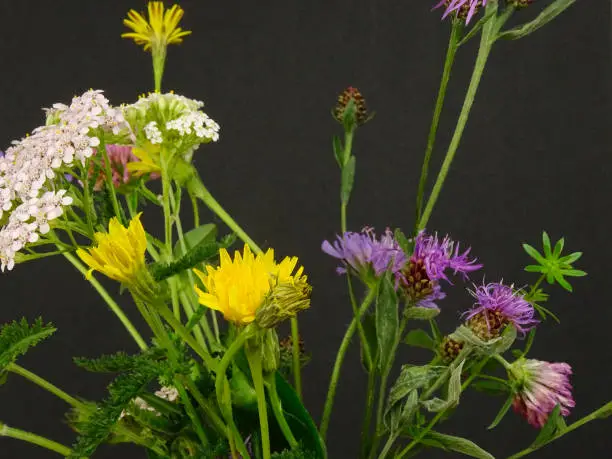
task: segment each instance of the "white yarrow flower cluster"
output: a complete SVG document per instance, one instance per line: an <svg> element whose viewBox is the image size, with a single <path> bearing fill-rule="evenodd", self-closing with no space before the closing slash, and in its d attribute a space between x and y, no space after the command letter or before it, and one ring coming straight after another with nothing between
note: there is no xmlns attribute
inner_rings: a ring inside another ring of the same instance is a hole
<svg viewBox="0 0 612 459"><path fill-rule="evenodd" d="M167 130L175 130L182 136L192 135L192 134L201 139L210 139L216 142L219 138L219 132L220 126L205 113L198 111L196 111L167 122L166 127Z"/></svg>
<svg viewBox="0 0 612 459"><path fill-rule="evenodd" d="M44 234L49 231L48 222L60 216L63 212L61 207L72 204L72 198L65 196L66 190L56 191L52 181L56 176L56 170L64 166L71 167L76 159L84 164L86 159L92 156L95 148L101 142L97 137L89 135L92 129L100 128L117 134L125 129L129 129L121 111L111 107L101 91L89 90L79 97L74 97L70 105L56 104L47 113L54 124L38 127L30 135L19 141L14 141L11 146L0 159L0 219L8 212L12 210L7 224L0 229L0 269L12 269L15 263L14 256L27 242L34 242L38 237L37 232Z"/></svg>
<svg viewBox="0 0 612 459"><path fill-rule="evenodd" d="M155 392L155 396L167 401L174 403L178 400L179 396L178 390L174 387L170 386L164 386L159 390ZM143 399L141 397L137 397L132 400L132 402L138 409L152 412L158 416L162 415L157 410L150 405ZM120 415L120 419L121 419L130 414L129 409L126 411L124 409Z"/></svg>
<svg viewBox="0 0 612 459"><path fill-rule="evenodd" d="M161 144L163 141L162 133L157 126L157 122L151 120L144 128L145 135L148 140L153 144Z"/></svg>

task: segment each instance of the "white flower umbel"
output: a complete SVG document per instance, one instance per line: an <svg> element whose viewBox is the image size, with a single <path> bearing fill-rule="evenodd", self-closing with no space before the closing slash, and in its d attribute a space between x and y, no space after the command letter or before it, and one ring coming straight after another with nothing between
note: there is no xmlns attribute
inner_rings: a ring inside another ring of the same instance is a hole
<svg viewBox="0 0 612 459"><path fill-rule="evenodd" d="M148 140L153 144L161 144L163 141L162 133L157 126L157 121L150 121L144 128L145 135Z"/></svg>
<svg viewBox="0 0 612 459"><path fill-rule="evenodd" d="M37 233L44 234L49 231L49 222L62 214L61 206L71 205L72 198L65 196L66 190L56 190L54 179L60 168L70 169L76 160L84 165L87 158L91 157L101 140L96 136L101 132L111 132L116 135L122 131L129 131L129 126L124 120L122 111L111 107L108 101L99 90L91 90L78 97L74 97L70 105L56 104L47 111L48 124L34 129L32 134L19 141L14 141L11 147L6 150L4 157L0 157L0 220L6 220L5 213L12 211L5 226L0 229L0 269L13 269L15 253L27 243L39 238Z"/></svg>
<svg viewBox="0 0 612 459"><path fill-rule="evenodd" d="M196 111L167 122L166 125L166 129L176 131L182 136L190 136L194 135L203 141L208 140L217 141L219 138L219 133L220 126L206 114L200 111Z"/></svg>

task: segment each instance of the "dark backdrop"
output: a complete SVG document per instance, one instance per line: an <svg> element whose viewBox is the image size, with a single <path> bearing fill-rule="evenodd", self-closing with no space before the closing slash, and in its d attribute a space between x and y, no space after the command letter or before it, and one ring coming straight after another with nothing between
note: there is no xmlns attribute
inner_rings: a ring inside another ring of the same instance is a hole
<svg viewBox="0 0 612 459"><path fill-rule="evenodd" d="M302 330L314 361L304 370L306 403L316 420L320 416L335 352L351 315L345 292L345 281L334 274L335 262L320 252L321 241L338 231L338 171L332 155L330 137L340 129L328 114L338 92L350 84L359 87L378 116L356 136L357 179L348 219L351 230L367 225L410 228L413 223L414 196L449 29L428 0L345 0L329 1L207 2L181 1L186 11L184 26L195 31L182 46L171 48L164 87L206 102L206 110L222 127L221 142L201 148L196 160L204 181L233 216L264 246L274 245L279 254L298 254L314 284L313 307L301 316ZM550 305L562 318L562 325L544 324L532 354L544 360L569 362L574 368L576 406L570 421L588 413L610 398L609 281L609 228L607 217L612 187L610 182L609 1L580 1L553 23L522 41L500 43L493 51L464 139L429 227L467 242L486 266L487 280L505 279L521 285L534 279L520 270L528 261L519 243L537 242L542 229L548 229L553 237L565 236L567 248L586 252L579 264L590 276L576 281L573 296L555 288ZM103 2L22 0L1 3L0 56L0 135L3 147L43 122L40 107L63 101L91 87L104 89L112 103L128 102L151 87L149 58L132 43L119 38L126 9L145 5L140 0ZM23 364L74 394L95 399L101 398L106 379L77 370L70 356L137 350L119 323L75 270L59 258L20 266L0 278L0 321L42 315L59 327L57 335L23 359ZM455 419L442 427L445 432L468 436L501 458L528 445L536 433L518 417L510 414L495 432L485 431L503 401L467 392ZM69 444L74 435L62 422L64 403L14 376L0 390L0 420ZM364 401L364 378L354 346L345 366L329 437L331 458L355 458ZM533 457L610 457L610 422L593 423L539 452ZM475 56L475 42L460 51L442 122L434 166L438 166L458 113ZM461 284L442 305L444 330L451 331L470 301ZM51 453L8 439L1 439L1 459L53 457ZM104 447L96 457L145 457L133 447ZM542 6L538 3L516 17L527 18ZM400 362L412 358L409 350L403 349ZM426 457L443 457L434 451Z"/></svg>

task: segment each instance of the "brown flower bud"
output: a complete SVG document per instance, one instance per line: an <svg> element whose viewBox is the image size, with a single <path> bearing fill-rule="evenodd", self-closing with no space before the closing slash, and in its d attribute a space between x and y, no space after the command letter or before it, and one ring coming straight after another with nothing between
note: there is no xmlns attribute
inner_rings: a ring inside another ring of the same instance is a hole
<svg viewBox="0 0 612 459"><path fill-rule="evenodd" d="M336 120L343 124L344 121L347 107L352 99L354 106L354 119L357 125L361 125L368 121L368 113L365 100L364 98L358 89L353 87L347 87L338 97L338 103L334 109L333 114Z"/></svg>

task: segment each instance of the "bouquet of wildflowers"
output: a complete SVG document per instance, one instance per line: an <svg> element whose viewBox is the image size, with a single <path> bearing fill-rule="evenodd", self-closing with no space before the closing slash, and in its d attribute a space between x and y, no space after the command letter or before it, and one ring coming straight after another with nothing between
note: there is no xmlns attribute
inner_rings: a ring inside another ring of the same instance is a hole
<svg viewBox="0 0 612 459"><path fill-rule="evenodd" d="M466 285L473 302L454 331L442 332L436 320L448 289L475 276L483 279L483 267L469 247L426 227L458 148L489 56L498 41L522 39L562 14L575 0L554 0L524 24L508 26L514 11L531 5L531 0L443 0L437 5L450 27L450 38L416 195L417 212L413 227L376 233L372 228L349 232L346 215L355 180L356 157L351 153L356 132L372 119L361 92L351 86L342 93L332 113L343 129L343 137L333 136L333 152L340 171L340 234L323 242L321 249L338 263L337 272L346 282L353 316L338 350L321 419L314 421L301 401L301 369L308 361L298 327L298 313L310 307L311 284L299 258L260 248L213 197L198 175L192 158L219 140L220 127L203 109L203 102L161 89L168 48L192 33L181 28L182 8L151 0L147 13L127 12L125 36L152 55L154 90L133 102L113 106L100 90L91 90L46 110L45 122L0 155L0 268L8 272L26 262L54 255L66 260L83 275L138 345L140 353L75 357L74 362L85 371L113 374L108 393L95 402L71 395L17 363L20 356L57 331L50 322L23 319L2 325L0 333L0 380L22 377L68 403L67 418L77 437L71 447L0 422L0 436L22 440L70 458L92 457L101 444L131 443L140 446L151 459L206 458L327 459L326 440L345 355L351 344L359 347L367 385L365 411L360 440L362 459L406 458L433 448L482 459L494 457L475 443L445 430L444 423L458 407L462 392L470 388L505 399L489 428L495 428L512 408L538 431L534 442L510 458L523 457L583 425L612 414L612 402L569 424L565 421L574 406L570 364L539 361L528 355L539 327L558 320L548 294L554 285L572 292L569 278L587 275L575 266L582 253L565 251L564 238L553 243L543 231L541 248L523 244L534 281L526 287L493 278ZM456 51L470 39L481 40L465 100L443 162L428 195L429 166ZM427 364L395 362L399 345L424 348L431 354ZM152 234L141 223L142 212L163 216L163 234ZM204 207L227 225L222 236L215 224L200 222ZM114 299L120 294L130 294L132 309L124 311ZM149 330L138 330L128 317L140 314ZM185 228L180 219L187 211L193 214L194 228ZM291 336L279 340L278 326L290 323ZM117 282L110 292L96 279L103 276Z"/></svg>

